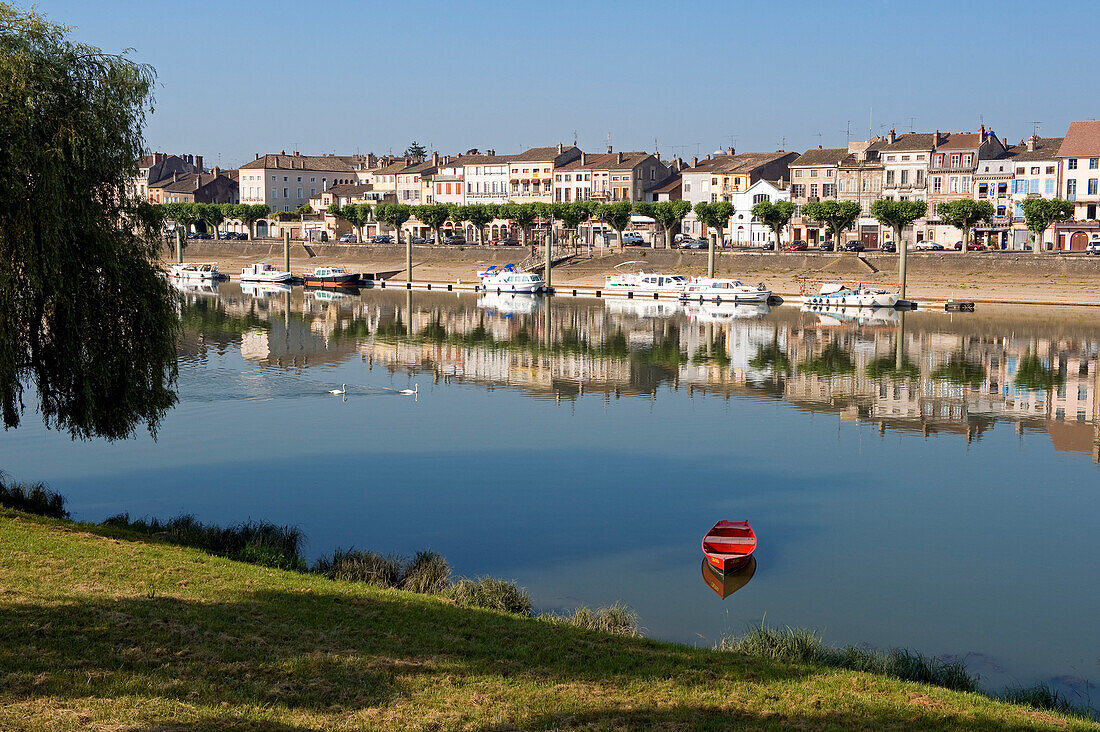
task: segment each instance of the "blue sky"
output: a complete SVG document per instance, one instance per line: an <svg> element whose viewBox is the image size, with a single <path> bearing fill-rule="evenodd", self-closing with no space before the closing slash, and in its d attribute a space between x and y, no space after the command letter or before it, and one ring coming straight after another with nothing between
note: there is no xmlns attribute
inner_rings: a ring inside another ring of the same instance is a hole
<svg viewBox="0 0 1100 732"><path fill-rule="evenodd" d="M413 138L445 153L477 148L508 152L575 139L586 150L603 150L609 132L616 150L639 149L689 157L735 143L738 151L844 146L849 120L854 140L895 127L949 131L976 130L981 120L1012 142L1031 134L1035 120L1044 136L1060 136L1071 119L1097 118L1100 93L1093 33L1100 24L1100 3L1062 3L873 0L690 2L427 2L301 2L229 0L180 4L131 0L40 0L38 10L74 28L74 37L112 51L134 48L134 57L157 68L156 112L149 119L146 136L151 149L204 154L208 164L236 165L261 152L297 149L304 153L401 152Z"/></svg>

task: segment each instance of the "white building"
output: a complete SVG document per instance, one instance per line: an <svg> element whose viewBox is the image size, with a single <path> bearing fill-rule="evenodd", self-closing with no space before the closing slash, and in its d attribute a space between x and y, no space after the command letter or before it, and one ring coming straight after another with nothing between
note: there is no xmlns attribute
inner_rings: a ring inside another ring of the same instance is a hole
<svg viewBox="0 0 1100 732"><path fill-rule="evenodd" d="M730 227L725 234L732 246L757 246L762 247L775 239L772 230L757 220L751 213L752 206L762 201L790 200L790 187L777 185L776 181L758 180L746 190L733 193L731 197L735 210ZM790 226L783 231L782 244L790 242Z"/></svg>
<svg viewBox="0 0 1100 732"><path fill-rule="evenodd" d="M359 183L356 172L350 165L334 156L303 156L296 152L292 156L284 153L257 155L254 160L240 166L238 183L241 204L266 204L274 211L292 211L308 203L309 199L335 185Z"/></svg>

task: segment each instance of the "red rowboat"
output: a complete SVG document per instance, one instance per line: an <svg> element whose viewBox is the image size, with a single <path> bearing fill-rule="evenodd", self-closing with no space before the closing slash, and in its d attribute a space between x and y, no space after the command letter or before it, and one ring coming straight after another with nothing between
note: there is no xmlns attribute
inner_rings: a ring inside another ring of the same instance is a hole
<svg viewBox="0 0 1100 732"><path fill-rule="evenodd" d="M707 532L702 541L702 550L709 564L719 571L726 572L740 567L747 563L756 548L757 542L756 535L747 521L735 522L720 520Z"/></svg>
<svg viewBox="0 0 1100 732"><path fill-rule="evenodd" d="M704 581L714 592L724 599L743 587L753 578L756 568L756 562L755 557L750 556L747 562L740 568L727 572L722 572L712 567L706 559L701 562L701 569Z"/></svg>

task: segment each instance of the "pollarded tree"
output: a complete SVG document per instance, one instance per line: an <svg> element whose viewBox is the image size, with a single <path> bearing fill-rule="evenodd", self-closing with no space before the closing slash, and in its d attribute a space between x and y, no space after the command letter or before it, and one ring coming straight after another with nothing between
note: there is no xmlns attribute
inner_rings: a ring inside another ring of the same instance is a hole
<svg viewBox="0 0 1100 732"><path fill-rule="evenodd" d="M474 226L477 232L478 243L483 245L485 242L485 227L496 218L495 206L491 204L471 204L466 207L468 219Z"/></svg>
<svg viewBox="0 0 1100 732"><path fill-rule="evenodd" d="M833 200L825 200L823 201L811 201L802 205L802 214L805 218L824 223L828 233L832 236L838 248L843 231L847 229L858 220L861 214L861 206L853 201L838 202Z"/></svg>
<svg viewBox="0 0 1100 732"><path fill-rule="evenodd" d="M1032 241L1040 251L1043 247L1042 237L1047 230L1056 223L1070 219L1075 211L1073 202L1062 199L1028 198L1022 201L1023 216L1028 229L1032 235ZM1057 251L1057 247L1052 247L1052 252Z"/></svg>
<svg viewBox="0 0 1100 732"><path fill-rule="evenodd" d="M214 204L196 204L196 207L200 207L198 211L199 216L203 222L213 229L213 235L216 240L218 238L219 228L220 224L225 220L225 215L220 205Z"/></svg>
<svg viewBox="0 0 1100 732"><path fill-rule="evenodd" d="M164 414L174 404L178 332L177 301L159 267L158 210L129 191L142 151L142 130L154 76L151 68L69 39L69 29L0 2L0 171L0 358L0 408L6 428L18 427L24 412L24 387L30 384L46 427L66 431L74 438L126 439L141 422L154 434Z"/></svg>
<svg viewBox="0 0 1100 732"><path fill-rule="evenodd" d="M652 219L656 227L659 223L656 218L655 211L656 203L647 201L639 201L633 203L633 214ZM651 245L656 248L656 236Z"/></svg>
<svg viewBox="0 0 1100 732"><path fill-rule="evenodd" d="M895 243L899 256L900 297L904 299L906 295L907 259L908 246L902 239L902 231L927 213L927 203L922 200L898 200L878 199L871 204L870 213L883 225L892 229Z"/></svg>
<svg viewBox="0 0 1100 732"><path fill-rule="evenodd" d="M620 250L623 250L623 232L629 227L633 210L633 204L629 201L624 200L602 205L599 210L604 221L610 225L615 229L617 233Z"/></svg>
<svg viewBox="0 0 1100 732"><path fill-rule="evenodd" d="M222 214L223 221L234 220L236 207L234 204L226 203L214 204L218 207Z"/></svg>
<svg viewBox="0 0 1100 732"><path fill-rule="evenodd" d="M266 204L239 204L234 207L234 217L244 223L248 229L248 236L251 240L254 236L254 224L258 221L266 217L270 214L270 207Z"/></svg>
<svg viewBox="0 0 1100 732"><path fill-rule="evenodd" d="M174 217L178 225L184 229L185 236L189 232L191 227L201 219L200 210L196 208L196 204L185 202L177 203L178 207L174 213Z"/></svg>
<svg viewBox="0 0 1100 732"><path fill-rule="evenodd" d="M987 221L991 219L995 212L993 205L987 201L976 201L972 199L960 199L958 200L941 203L937 206L936 213L943 222L960 230L962 237L962 250L965 254L968 250L971 228L981 221Z"/></svg>
<svg viewBox="0 0 1100 732"><path fill-rule="evenodd" d="M775 251L778 253L782 251L781 238L782 233L789 223L797 207L794 203L786 200L778 200L774 202L768 201L760 201L752 207L751 212L759 221L771 229L775 237Z"/></svg>
<svg viewBox="0 0 1100 732"><path fill-rule="evenodd" d="M590 215L589 208L580 201L576 201L568 203L563 203L560 215L565 230L574 230L574 243L576 239L576 233L580 224L588 219Z"/></svg>
<svg viewBox="0 0 1100 732"><path fill-rule="evenodd" d="M735 212L735 208L731 202L719 201L721 202L701 202L696 204L694 208L696 215L704 225L717 231L717 241L713 238L709 238L708 251L708 277L715 277L715 259L716 247L723 242L723 232Z"/></svg>
<svg viewBox="0 0 1100 732"><path fill-rule="evenodd" d="M426 204L413 207L413 215L420 221L431 228L435 237L435 243L438 244L442 243L441 234L441 228L446 222L451 215L450 207L445 204Z"/></svg>
<svg viewBox="0 0 1100 732"><path fill-rule="evenodd" d="M507 204L508 208L506 217L512 221L520 227L523 237L522 241L525 247L528 243L529 228L537 216L537 211L528 203L524 204Z"/></svg>

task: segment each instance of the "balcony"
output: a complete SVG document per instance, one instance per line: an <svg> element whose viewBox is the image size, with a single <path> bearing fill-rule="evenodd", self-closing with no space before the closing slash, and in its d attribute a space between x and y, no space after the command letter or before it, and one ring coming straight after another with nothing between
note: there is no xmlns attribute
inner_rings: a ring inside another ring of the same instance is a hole
<svg viewBox="0 0 1100 732"><path fill-rule="evenodd" d="M608 200L611 196L610 191L602 190L594 190L590 192L590 199L599 201L602 200Z"/></svg>

